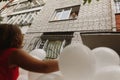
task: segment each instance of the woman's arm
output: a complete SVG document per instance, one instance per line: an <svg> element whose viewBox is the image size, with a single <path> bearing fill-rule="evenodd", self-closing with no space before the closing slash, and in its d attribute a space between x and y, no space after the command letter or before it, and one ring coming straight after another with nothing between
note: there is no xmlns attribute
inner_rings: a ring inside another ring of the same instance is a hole
<svg viewBox="0 0 120 80"><path fill-rule="evenodd" d="M10 64L14 64L19 66L25 69L30 71L44 73L48 73L60 70L58 68L58 61L56 60L44 60L46 61L39 60L33 57L23 50L22 49L18 49L14 51L13 50L12 55L11 53L9 60L10 58Z"/></svg>

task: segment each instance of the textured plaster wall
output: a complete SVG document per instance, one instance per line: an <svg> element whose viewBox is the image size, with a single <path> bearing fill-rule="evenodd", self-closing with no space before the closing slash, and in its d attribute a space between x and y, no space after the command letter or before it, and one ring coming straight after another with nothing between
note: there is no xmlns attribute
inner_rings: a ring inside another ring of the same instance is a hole
<svg viewBox="0 0 120 80"><path fill-rule="evenodd" d="M40 13L35 19L31 27L28 32L54 32L71 31L84 31L88 30L92 31L90 30L101 31L105 31L112 30L113 25L112 20L113 22L112 18L113 14L112 13L111 2L114 2L110 0L101 0L98 2L95 0L93 0L91 4L82 5L84 4L82 4L82 0L81 1L79 0L47 0L47 1L44 7L41 11ZM51 20L51 18L54 13L55 9L57 9L67 7L74 6L77 5L81 5L80 8L78 18L75 20L58 21L54 22L50 22Z"/></svg>

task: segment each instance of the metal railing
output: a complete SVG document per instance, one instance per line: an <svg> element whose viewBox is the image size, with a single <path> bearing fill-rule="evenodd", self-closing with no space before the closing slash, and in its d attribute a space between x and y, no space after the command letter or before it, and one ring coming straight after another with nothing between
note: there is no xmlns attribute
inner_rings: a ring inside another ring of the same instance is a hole
<svg viewBox="0 0 120 80"><path fill-rule="evenodd" d="M41 48L45 50L46 52L46 59L53 59L57 58L64 47L71 43L71 38L74 36L72 35L45 35L42 37L38 36L40 37L33 37L31 41L30 40L30 44L25 44L29 46L26 47L27 50L31 51L35 49L36 48ZM47 39L44 38L48 37L47 38Z"/></svg>

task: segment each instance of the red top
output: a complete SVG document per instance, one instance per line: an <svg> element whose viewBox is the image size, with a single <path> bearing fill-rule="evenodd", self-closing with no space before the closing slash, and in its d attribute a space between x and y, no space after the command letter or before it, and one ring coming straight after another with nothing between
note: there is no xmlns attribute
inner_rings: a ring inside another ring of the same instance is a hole
<svg viewBox="0 0 120 80"><path fill-rule="evenodd" d="M9 64L8 63L8 59L12 51L16 50L16 48L11 48L4 51L1 51L0 50L0 54L2 52L2 54L0 56L0 80L17 80L17 78L19 74L18 67L17 66L15 67L10 68Z"/></svg>

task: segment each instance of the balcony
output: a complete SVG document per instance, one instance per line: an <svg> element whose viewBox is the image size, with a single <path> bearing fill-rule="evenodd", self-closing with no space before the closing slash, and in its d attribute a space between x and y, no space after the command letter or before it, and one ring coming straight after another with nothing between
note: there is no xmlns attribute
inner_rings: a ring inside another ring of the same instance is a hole
<svg viewBox="0 0 120 80"><path fill-rule="evenodd" d="M22 3L19 3L17 8L12 11L15 12L25 10L31 9L43 6L45 3L43 2L40 3L36 2L26 2Z"/></svg>
<svg viewBox="0 0 120 80"><path fill-rule="evenodd" d="M92 49L93 49L97 47L108 47L114 50L120 55L120 44L119 46L120 42L120 32L84 32L80 34L82 39L83 43Z"/></svg>
<svg viewBox="0 0 120 80"><path fill-rule="evenodd" d="M23 26L29 26L33 23L26 23L22 24L17 24L22 27Z"/></svg>

